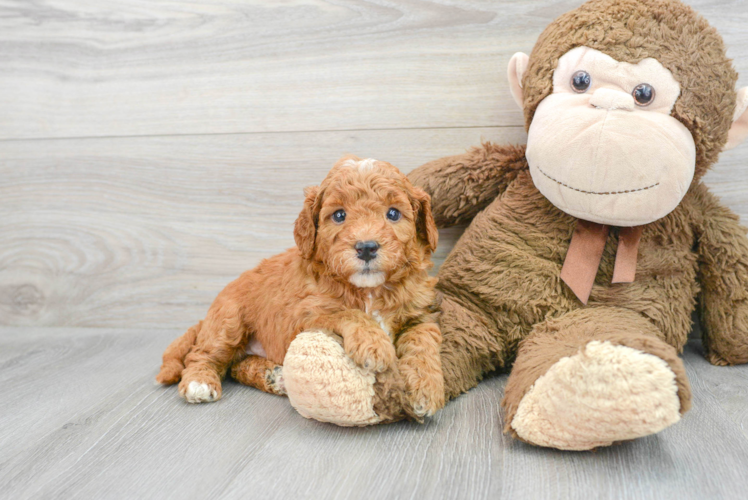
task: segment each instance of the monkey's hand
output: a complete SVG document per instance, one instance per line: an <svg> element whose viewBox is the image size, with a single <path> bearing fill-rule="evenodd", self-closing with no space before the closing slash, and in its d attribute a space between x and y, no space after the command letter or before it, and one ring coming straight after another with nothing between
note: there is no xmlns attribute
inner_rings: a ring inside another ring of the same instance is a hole
<svg viewBox="0 0 748 500"><path fill-rule="evenodd" d="M425 164L412 171L408 176L413 184L425 190L431 197L433 214L437 226L443 228L469 222L507 188L520 172L528 168L525 156L525 146L496 145L487 141L479 147L474 147L464 154L443 158Z"/></svg>

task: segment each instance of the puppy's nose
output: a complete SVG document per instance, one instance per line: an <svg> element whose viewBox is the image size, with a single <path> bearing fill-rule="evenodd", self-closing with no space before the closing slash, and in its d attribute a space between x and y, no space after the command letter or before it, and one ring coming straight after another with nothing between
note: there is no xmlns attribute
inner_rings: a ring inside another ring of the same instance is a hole
<svg viewBox="0 0 748 500"><path fill-rule="evenodd" d="M368 263L369 261L374 259L377 255L377 251L380 245L374 241L360 241L355 244L355 248L357 252L357 257L362 260Z"/></svg>

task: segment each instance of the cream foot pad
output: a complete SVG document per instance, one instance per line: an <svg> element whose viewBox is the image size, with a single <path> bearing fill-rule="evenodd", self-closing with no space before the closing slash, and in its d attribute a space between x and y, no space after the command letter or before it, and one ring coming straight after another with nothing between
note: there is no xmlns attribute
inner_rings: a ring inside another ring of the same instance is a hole
<svg viewBox="0 0 748 500"><path fill-rule="evenodd" d="M677 422L680 418L680 406L675 378L667 363L658 357L632 348L593 340L578 354L560 360L538 379L521 401L511 425L521 439L534 444L568 450L585 450L655 433Z"/></svg>

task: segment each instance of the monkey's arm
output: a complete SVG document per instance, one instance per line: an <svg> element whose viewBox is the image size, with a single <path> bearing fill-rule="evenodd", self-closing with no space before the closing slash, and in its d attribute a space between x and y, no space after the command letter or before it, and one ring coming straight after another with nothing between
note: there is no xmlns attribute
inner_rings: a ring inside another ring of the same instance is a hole
<svg viewBox="0 0 748 500"><path fill-rule="evenodd" d="M738 216L718 202L716 197L704 188L697 193L702 203L703 219L697 228L698 233L699 275L701 285L700 308L705 353L708 360L714 365L726 365L739 364L748 362L748 240L746 236L747 229L739 224Z"/></svg>
<svg viewBox="0 0 748 500"><path fill-rule="evenodd" d="M478 147L473 147L466 153L429 162L411 172L408 176L412 183L424 189L432 197L432 210L437 226L442 228L468 222L504 191L520 172L528 168L525 156L525 146L498 145L487 142Z"/></svg>

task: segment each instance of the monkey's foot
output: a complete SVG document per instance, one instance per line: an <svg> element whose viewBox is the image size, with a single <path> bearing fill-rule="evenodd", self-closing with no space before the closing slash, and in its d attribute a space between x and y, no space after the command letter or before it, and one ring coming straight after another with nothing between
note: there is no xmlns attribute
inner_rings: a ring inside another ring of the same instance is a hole
<svg viewBox="0 0 748 500"><path fill-rule="evenodd" d="M560 359L538 378L521 399L510 425L512 433L524 441L537 445L567 450L587 450L656 433L679 421L681 412L676 375L668 363L656 355L607 341L594 340L588 343L575 354Z"/></svg>

